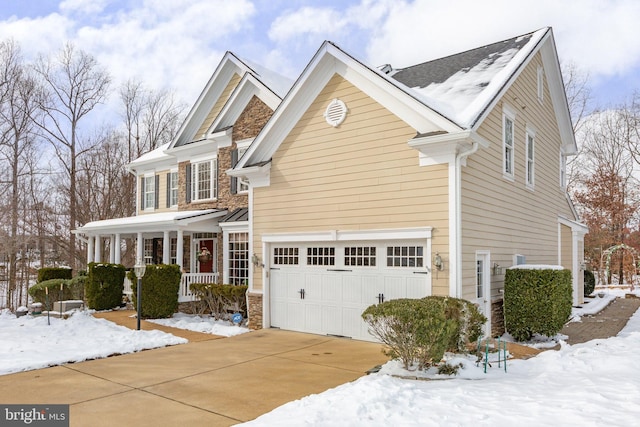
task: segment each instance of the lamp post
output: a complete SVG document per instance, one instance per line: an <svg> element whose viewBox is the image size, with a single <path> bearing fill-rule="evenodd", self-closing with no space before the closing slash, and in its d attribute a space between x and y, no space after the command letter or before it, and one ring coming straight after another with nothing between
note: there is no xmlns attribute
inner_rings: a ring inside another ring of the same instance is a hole
<svg viewBox="0 0 640 427"><path fill-rule="evenodd" d="M134 271L137 278L137 330L140 330L141 308L141 296L142 278L145 274L146 266L142 261L143 260L138 259L138 261L134 267Z"/></svg>

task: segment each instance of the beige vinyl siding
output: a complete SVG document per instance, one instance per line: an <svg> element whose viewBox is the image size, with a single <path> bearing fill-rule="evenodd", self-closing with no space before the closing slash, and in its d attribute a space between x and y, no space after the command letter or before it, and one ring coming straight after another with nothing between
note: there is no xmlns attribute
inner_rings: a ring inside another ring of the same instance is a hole
<svg viewBox="0 0 640 427"><path fill-rule="evenodd" d="M433 226L433 253L437 251L448 259L448 169L446 165L419 167L418 151L410 148L407 143L417 132L339 75L335 75L328 83L284 140L272 159L270 186L255 189L253 207L254 251L262 256L262 234L293 232L367 230ZM331 127L322 116L330 101L335 98L343 100L349 110L345 120L338 128ZM433 279L433 294L448 294L448 275L441 271L438 280ZM256 290L262 288L259 271L254 277Z"/></svg>
<svg viewBox="0 0 640 427"><path fill-rule="evenodd" d="M558 215L573 216L560 183L559 173L560 138L546 78L544 92L544 102L540 103L537 96L537 66L542 66L541 55L537 54L487 117L477 132L491 143L490 147L480 150L468 159L467 166L462 168L463 298L473 297L475 250L491 250L491 262L507 267L513 264L513 254L526 255L527 263L558 264ZM503 178L502 113L504 104L515 112L514 161L514 181ZM526 127L535 129L535 188L531 191L526 184ZM492 295L497 296L503 284L504 275L492 276Z"/></svg>
<svg viewBox="0 0 640 427"><path fill-rule="evenodd" d="M562 224L560 225L561 233L560 232L561 237L560 264L567 269L572 269L573 260L572 241L572 231L570 227Z"/></svg>
<svg viewBox="0 0 640 427"><path fill-rule="evenodd" d="M238 84L241 78L239 75L234 73L233 77L231 79L222 93L214 105L199 129L196 133L194 139L198 140L203 138L206 132L220 112L227 101L231 95L233 91Z"/></svg>
<svg viewBox="0 0 640 427"><path fill-rule="evenodd" d="M152 213L156 213L170 211L171 209L166 207L167 175L170 171L168 170L160 171L155 174L160 177L158 179L159 184L158 197L158 208L151 211L140 210L139 202L138 205L138 214L141 215ZM138 188L137 191L140 192L140 179L138 179L137 184ZM140 194L138 193L138 200L140 200Z"/></svg>

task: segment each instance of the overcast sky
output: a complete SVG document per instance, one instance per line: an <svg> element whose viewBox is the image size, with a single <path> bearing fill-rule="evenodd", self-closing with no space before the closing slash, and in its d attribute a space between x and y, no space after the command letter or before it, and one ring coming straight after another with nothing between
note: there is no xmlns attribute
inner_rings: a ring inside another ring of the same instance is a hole
<svg viewBox="0 0 640 427"><path fill-rule="evenodd" d="M169 88L174 90L181 100L191 106L227 50L293 78L297 77L324 40L330 40L354 56L373 66L390 63L395 67L403 67L530 32L546 26L552 26L561 62L572 62L589 76L597 103L604 107L621 103L635 90L640 90L640 1L635 0L370 0L86 0L0 0L0 39L13 38L19 42L26 57L57 51L67 40L93 55L109 70L116 84L136 77L152 89Z"/></svg>

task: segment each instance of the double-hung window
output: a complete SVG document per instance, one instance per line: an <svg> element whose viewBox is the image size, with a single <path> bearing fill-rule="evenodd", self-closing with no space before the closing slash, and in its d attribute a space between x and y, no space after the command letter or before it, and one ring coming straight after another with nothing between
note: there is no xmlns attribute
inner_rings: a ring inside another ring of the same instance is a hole
<svg viewBox="0 0 640 427"><path fill-rule="evenodd" d="M237 192L239 193L248 192L249 186L248 181L242 178L238 178L237 183ZM249 145L244 147L238 147L238 159L240 159L248 149Z"/></svg>
<svg viewBox="0 0 640 427"><path fill-rule="evenodd" d="M168 184L169 203L169 207L176 206L178 205L178 172L170 172L168 175L168 181L167 186Z"/></svg>
<svg viewBox="0 0 640 427"><path fill-rule="evenodd" d="M142 186L144 194L142 199L143 203L142 209L151 209L155 207L155 192L156 194L155 187L156 181L155 176L151 175L152 176L147 176L143 177L143 186Z"/></svg>
<svg viewBox="0 0 640 427"><path fill-rule="evenodd" d="M194 201L214 199L217 198L217 159L204 161L191 164L191 200Z"/></svg>
<svg viewBox="0 0 640 427"><path fill-rule="evenodd" d="M508 178L513 179L514 175L514 151L515 115L509 110L505 108L503 111L503 175Z"/></svg>
<svg viewBox="0 0 640 427"><path fill-rule="evenodd" d="M526 138L526 186L532 189L534 187L535 177L535 132L527 127Z"/></svg>

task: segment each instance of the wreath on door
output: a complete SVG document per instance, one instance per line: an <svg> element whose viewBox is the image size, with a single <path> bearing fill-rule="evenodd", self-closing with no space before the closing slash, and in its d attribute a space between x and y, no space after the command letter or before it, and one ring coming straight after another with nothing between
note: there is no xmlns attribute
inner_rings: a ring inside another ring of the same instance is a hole
<svg viewBox="0 0 640 427"><path fill-rule="evenodd" d="M212 255L210 251L205 247L202 247L199 254L197 258L200 263L204 263L208 262L212 260Z"/></svg>

